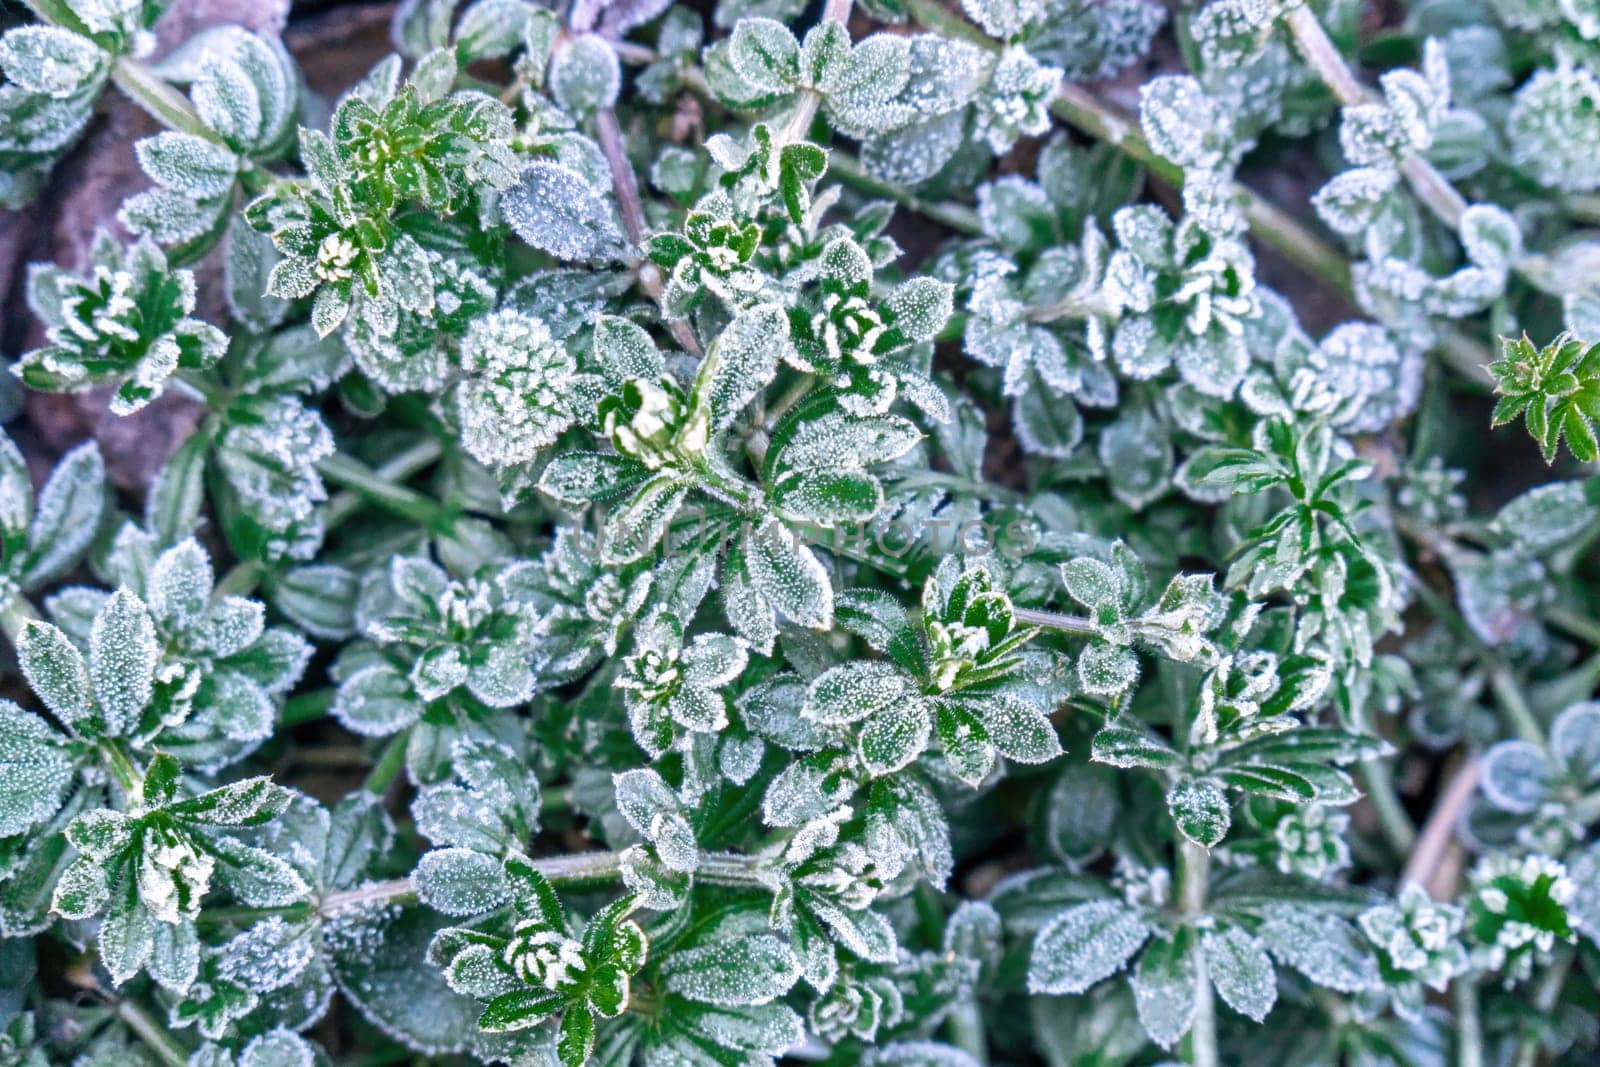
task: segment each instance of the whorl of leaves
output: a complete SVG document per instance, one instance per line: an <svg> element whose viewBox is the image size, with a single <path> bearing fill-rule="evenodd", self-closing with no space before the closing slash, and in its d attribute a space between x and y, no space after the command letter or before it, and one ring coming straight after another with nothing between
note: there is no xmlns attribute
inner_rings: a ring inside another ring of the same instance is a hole
<svg viewBox="0 0 1600 1067"><path fill-rule="evenodd" d="M106 93L122 93L163 127L123 147L136 181L78 261L31 265L1 323L21 386L192 429L146 486L117 485L112 441L165 438L135 420L53 457L60 428L19 417L18 386L0 396L0 675L0 1063L285 1067L344 1062L893 1067L1168 1063L1577 1064L1596 1060L1600 961L1600 463L1599 13L1584 1L1409 4L1373 19L1354 5L1218 0L1172 9L1144 0L716 0L407 0L394 11L391 54L323 97L282 39L230 25L197 31L185 0L36 0L0 36L0 206L46 211L124 123L94 121Z"/></svg>

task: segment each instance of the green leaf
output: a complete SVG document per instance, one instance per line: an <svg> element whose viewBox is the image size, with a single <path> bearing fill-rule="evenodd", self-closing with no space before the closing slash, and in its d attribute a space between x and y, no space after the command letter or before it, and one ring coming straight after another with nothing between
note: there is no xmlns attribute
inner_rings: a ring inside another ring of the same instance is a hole
<svg viewBox="0 0 1600 1067"><path fill-rule="evenodd" d="M563 1016L557 1046L557 1053L564 1067L579 1067L587 1061L595 1046L596 1030L595 1018L586 1005L574 1004L567 1009Z"/></svg>
<svg viewBox="0 0 1600 1067"><path fill-rule="evenodd" d="M506 880L502 873L501 865L493 856L463 848L443 848L424 853L412 876L419 899L425 904L444 914L457 917L479 915L499 907L507 898Z"/></svg>
<svg viewBox="0 0 1600 1067"><path fill-rule="evenodd" d="M1070 994L1082 993L1122 968L1152 934L1153 929L1140 912L1118 900L1098 900L1078 905L1061 912L1041 927L1032 947L1028 972L1028 988L1031 993Z"/></svg>
<svg viewBox="0 0 1600 1067"><path fill-rule="evenodd" d="M566 504L586 504L613 500L632 490L651 477L651 471L637 460L612 454L575 451L562 453L554 457L541 475L539 489L553 499Z"/></svg>
<svg viewBox="0 0 1600 1067"><path fill-rule="evenodd" d="M1231 824L1231 812L1227 797L1215 781L1205 778L1184 778L1175 783L1167 794L1167 807L1179 830L1192 841L1206 848L1214 846L1225 837Z"/></svg>
<svg viewBox="0 0 1600 1067"><path fill-rule="evenodd" d="M828 670L811 683L801 714L812 721L833 725L854 723L884 709L913 697L909 679L890 664L865 660L848 663Z"/></svg>
<svg viewBox="0 0 1600 1067"><path fill-rule="evenodd" d="M1277 983L1275 973L1263 942L1239 926L1225 925L1202 933L1200 942L1210 981L1225 1002L1236 1011L1257 1022L1263 1021L1277 1000Z"/></svg>
<svg viewBox="0 0 1600 1067"><path fill-rule="evenodd" d="M658 970L667 991L698 1003L732 1007L765 1004L788 992L800 976L799 963L789 945L781 939L767 934L752 934L735 938L729 938L677 951L664 958Z"/></svg>
<svg viewBox="0 0 1600 1067"><path fill-rule="evenodd" d="M1164 1049L1171 1049L1190 1028L1196 1008L1200 978L1195 932L1187 927L1180 927L1168 938L1156 938L1144 952L1131 984L1140 1021L1153 1041Z"/></svg>
<svg viewBox="0 0 1600 1067"><path fill-rule="evenodd" d="M983 723L995 748L1008 759L1025 764L1039 764L1049 762L1062 754L1063 750L1056 732L1049 718L1042 712L1019 699L1002 694L981 698L976 703Z"/></svg>
<svg viewBox="0 0 1600 1067"><path fill-rule="evenodd" d="M425 704L413 692L409 679L391 664L384 662L360 669L342 682L330 708L330 714L349 730L367 736L388 736L414 723L422 713Z"/></svg>
<svg viewBox="0 0 1600 1067"><path fill-rule="evenodd" d="M101 960L114 984L120 985L139 971L148 959L154 947L154 928L156 920L140 901L131 878L126 880L126 889L119 887L102 922L97 943Z"/></svg>
<svg viewBox="0 0 1600 1067"><path fill-rule="evenodd" d="M60 629L47 623L30 620L23 631L18 644L18 656L21 668L32 690L62 723L75 728L91 716L92 700L88 668L83 656Z"/></svg>
<svg viewBox="0 0 1600 1067"><path fill-rule="evenodd" d="M733 27L726 59L733 70L754 91L764 93L780 92L795 87L799 77L799 44L786 25L769 18L743 18Z"/></svg>
<svg viewBox="0 0 1600 1067"><path fill-rule="evenodd" d="M930 713L920 699L907 699L891 705L875 713L860 730L857 740L857 749L864 767L873 777L891 774L906 767L926 749L931 730Z"/></svg>
<svg viewBox="0 0 1600 1067"><path fill-rule="evenodd" d="M38 716L24 711L9 701L0 700L0 838L18 835L55 814L60 808L73 781L75 761L61 738Z"/></svg>
<svg viewBox="0 0 1600 1067"><path fill-rule="evenodd" d="M238 161L232 152L210 140L190 134L168 131L136 142L135 147L141 168L160 186L183 194L196 200L211 199L231 190L238 170Z"/></svg>
<svg viewBox="0 0 1600 1067"><path fill-rule="evenodd" d="M1137 718L1123 717L1110 723L1097 732L1091 744L1091 759L1120 768L1147 767L1165 770L1178 766L1182 760L1181 755L1163 739L1151 732Z"/></svg>
<svg viewBox="0 0 1600 1067"><path fill-rule="evenodd" d="M608 515L602 537L602 559L609 563L626 563L640 559L657 546L688 495L689 487L681 475L668 471L657 474L641 485L628 500Z"/></svg>
<svg viewBox="0 0 1600 1067"><path fill-rule="evenodd" d="M257 776L219 787L195 797L167 806L167 813L174 818L207 826L260 826L275 820L287 810L294 795L291 791L275 784L267 776Z"/></svg>
<svg viewBox="0 0 1600 1067"><path fill-rule="evenodd" d="M217 859L216 878L244 904L263 908L281 907L303 900L309 895L309 887L301 874L280 857L263 849L243 844L231 838L219 835L207 838L206 850Z"/></svg>
<svg viewBox="0 0 1600 1067"><path fill-rule="evenodd" d="M559 163L536 159L525 166L517 183L504 193L502 208L506 222L522 241L562 261L602 262L618 257L625 248L625 239L613 219L610 207L577 172Z"/></svg>
<svg viewBox="0 0 1600 1067"><path fill-rule="evenodd" d="M833 617L833 590L826 571L811 549L800 543L797 537L776 520L770 520L757 529L747 530L743 546L752 586L795 624L821 631L830 629Z"/></svg>
<svg viewBox="0 0 1600 1067"><path fill-rule="evenodd" d="M478 1017L477 1024L484 1031L494 1033L524 1030L536 1025L562 1006L564 999L560 993L542 989L522 989L499 996L489 1003Z"/></svg>
<svg viewBox="0 0 1600 1067"><path fill-rule="evenodd" d="M949 701L940 701L937 706L934 725L947 766L957 778L976 788L993 770L996 760L996 750L982 721L967 709Z"/></svg>
<svg viewBox="0 0 1600 1067"><path fill-rule="evenodd" d="M610 315L600 315L594 324L594 355L609 379L619 382L634 378L657 379L665 373L664 361L654 341L642 327L628 319Z"/></svg>
<svg viewBox="0 0 1600 1067"><path fill-rule="evenodd" d="M590 33L577 36L557 52L550 67L548 81L549 89L557 104L575 117L583 119L602 109L615 106L621 83L621 69L615 51L602 36Z"/></svg>
<svg viewBox="0 0 1600 1067"><path fill-rule="evenodd" d="M1262 910L1266 918L1255 931L1275 958L1299 971L1314 983L1344 993L1357 993L1380 986L1381 979L1371 945L1345 920L1337 916L1288 904L1276 904Z"/></svg>
<svg viewBox="0 0 1600 1067"><path fill-rule="evenodd" d="M61 577L75 565L86 551L97 533L105 502L105 466L97 446L92 440L76 448L63 457L40 492L28 530L27 549L19 571L14 572L23 590L32 590Z"/></svg>
<svg viewBox="0 0 1600 1067"><path fill-rule="evenodd" d="M155 672L161 653L150 613L138 597L124 588L112 595L95 619L89 641L88 669L105 731L114 737L133 729L153 694Z"/></svg>
<svg viewBox="0 0 1600 1067"><path fill-rule="evenodd" d="M722 331L707 353L695 381L691 396L691 423L703 418L712 432L726 429L755 396L774 378L779 360L789 346L789 318L783 308L775 304L761 304L740 313Z"/></svg>

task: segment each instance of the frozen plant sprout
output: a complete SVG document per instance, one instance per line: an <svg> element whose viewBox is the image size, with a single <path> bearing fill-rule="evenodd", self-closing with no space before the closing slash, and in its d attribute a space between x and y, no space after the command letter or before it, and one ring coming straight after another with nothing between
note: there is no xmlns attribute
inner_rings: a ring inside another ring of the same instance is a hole
<svg viewBox="0 0 1600 1067"><path fill-rule="evenodd" d="M1600 1039L1600 14L1591 2L1235 0L416 0L325 15L219 0L27 0L0 18L0 280L8 383L0 398L0 1066L280 1067L401 1062L676 1067L1250 1064L1517 1067L1596 1063Z"/></svg>

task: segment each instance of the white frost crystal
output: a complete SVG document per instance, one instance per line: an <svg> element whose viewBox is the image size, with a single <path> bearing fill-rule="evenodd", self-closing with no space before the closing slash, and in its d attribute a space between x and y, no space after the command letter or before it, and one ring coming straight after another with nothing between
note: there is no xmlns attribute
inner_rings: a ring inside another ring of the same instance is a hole
<svg viewBox="0 0 1600 1067"><path fill-rule="evenodd" d="M576 941L552 929L542 919L531 919L518 922L504 951L504 960L525 983L556 991L568 989L581 980L587 968L581 947Z"/></svg>
<svg viewBox="0 0 1600 1067"><path fill-rule="evenodd" d="M576 420L578 413L574 395L577 376L576 362L561 343L554 340L542 320L508 309L473 322L462 344L462 364L467 377L456 392L461 416L463 447L479 461L496 467L530 461Z"/></svg>

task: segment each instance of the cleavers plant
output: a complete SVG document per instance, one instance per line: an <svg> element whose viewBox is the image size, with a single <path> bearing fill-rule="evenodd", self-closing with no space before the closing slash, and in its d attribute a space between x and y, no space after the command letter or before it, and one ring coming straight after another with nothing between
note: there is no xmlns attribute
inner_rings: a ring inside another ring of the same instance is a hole
<svg viewBox="0 0 1600 1067"><path fill-rule="evenodd" d="M90 394L133 420L179 402L197 425L146 486L117 491L93 441L46 465L26 419L0 440L0 618L9 646L0 734L0 1063L274 1067L414 1061L667 1067L986 1067L990 1064L1579 1065L1600 1056L1600 443L1600 12L1583 0L1427 0L1372 8L1347 0L825 0L405 0L393 11L392 54L323 99L280 39L226 24L158 44L170 0L30 0L0 39L0 205L46 203L107 93L126 95L163 127L126 147L145 176L77 261L29 269L14 374L35 392Z"/></svg>

